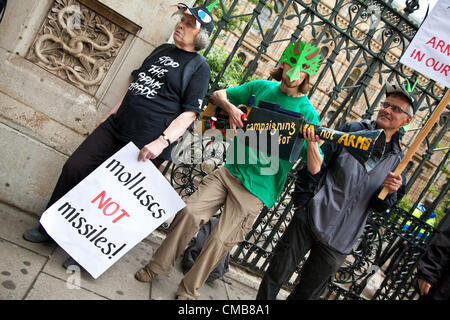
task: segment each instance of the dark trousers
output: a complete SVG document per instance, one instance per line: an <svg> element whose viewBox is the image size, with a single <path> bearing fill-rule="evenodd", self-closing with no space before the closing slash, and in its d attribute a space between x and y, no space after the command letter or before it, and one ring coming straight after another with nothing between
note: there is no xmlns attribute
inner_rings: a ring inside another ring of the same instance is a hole
<svg viewBox="0 0 450 320"><path fill-rule="evenodd" d="M62 171L47 206L48 209L51 206L100 165L111 156L127 144L114 137L108 130L98 126L80 145L68 159L62 169ZM150 161L152 161L158 169L165 159L157 158ZM40 232L45 232L41 225L39 227Z"/></svg>
<svg viewBox="0 0 450 320"><path fill-rule="evenodd" d="M313 300L318 299L325 289L328 282L342 264L346 256L317 241L310 228L306 217L306 213L298 211L275 248L268 267L259 288L256 299L259 300L275 300L278 293L282 286L291 276L295 270L298 264L310 249L310 253L301 271L301 277L299 282L287 298L289 300ZM300 213L300 217L296 216Z"/></svg>

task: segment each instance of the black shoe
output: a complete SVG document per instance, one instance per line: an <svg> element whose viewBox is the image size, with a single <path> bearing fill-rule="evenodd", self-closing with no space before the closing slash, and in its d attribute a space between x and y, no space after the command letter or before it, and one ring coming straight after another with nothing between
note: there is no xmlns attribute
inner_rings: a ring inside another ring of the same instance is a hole
<svg viewBox="0 0 450 320"><path fill-rule="evenodd" d="M24 232L23 237L26 240L30 242L37 243L49 242L52 239L46 234L42 233L37 229L29 229Z"/></svg>
<svg viewBox="0 0 450 320"><path fill-rule="evenodd" d="M74 259L70 257L71 258L69 258L64 262L62 266L66 269L67 269L71 266L77 266L81 269L82 268L80 264L77 263Z"/></svg>

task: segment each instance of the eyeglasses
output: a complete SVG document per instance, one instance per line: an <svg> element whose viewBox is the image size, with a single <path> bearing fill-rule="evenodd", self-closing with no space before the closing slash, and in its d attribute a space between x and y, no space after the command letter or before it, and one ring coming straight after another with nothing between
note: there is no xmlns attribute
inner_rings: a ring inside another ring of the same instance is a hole
<svg viewBox="0 0 450 320"><path fill-rule="evenodd" d="M403 113L407 115L407 116L411 116L408 112L404 111L401 107L394 105L391 104L385 101L383 102L381 102L380 105L382 108L386 109L390 107L391 108L393 112L398 114Z"/></svg>

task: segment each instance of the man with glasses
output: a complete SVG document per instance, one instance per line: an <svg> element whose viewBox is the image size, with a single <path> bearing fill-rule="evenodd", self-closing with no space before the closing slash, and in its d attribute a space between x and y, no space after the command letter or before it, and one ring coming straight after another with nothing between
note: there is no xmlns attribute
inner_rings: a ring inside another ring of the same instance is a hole
<svg viewBox="0 0 450 320"><path fill-rule="evenodd" d="M306 253L311 251L301 270L300 281L288 297L288 300L299 299L318 299L325 289L329 281L342 264L357 242L364 230L370 209L382 213L397 203L405 193L405 178L393 172L403 157L399 140L399 129L410 123L418 105L408 84L409 91L399 86L386 84L386 100L382 102L376 120L364 120L345 124L339 131L350 132L368 130L383 129L386 135L386 144L385 151L379 162L373 167L367 168L358 161L341 145L325 142L321 148L324 154L324 158L321 171L314 175L303 169L299 171L294 191L292 196L296 210L293 219L275 248L268 267L259 288L257 299L275 299L281 287L291 276ZM389 195L381 201L377 196L383 187L387 187Z"/></svg>

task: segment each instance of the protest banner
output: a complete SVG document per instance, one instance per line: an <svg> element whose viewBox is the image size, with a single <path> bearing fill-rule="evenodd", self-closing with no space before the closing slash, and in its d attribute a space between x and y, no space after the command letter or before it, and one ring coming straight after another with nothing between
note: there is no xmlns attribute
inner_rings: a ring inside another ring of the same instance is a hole
<svg viewBox="0 0 450 320"><path fill-rule="evenodd" d="M400 62L414 69L424 75L442 84L450 89L450 0L439 0L431 12L420 27L412 41L401 58Z"/></svg>
<svg viewBox="0 0 450 320"><path fill-rule="evenodd" d="M184 207L185 203L151 161L141 162L137 161L139 150L131 141L101 165L43 213L40 220L41 224L58 245L63 249L96 279L131 249L164 222Z"/></svg>
<svg viewBox="0 0 450 320"><path fill-rule="evenodd" d="M436 4L417 32L415 36L400 60L400 62L412 68L433 80L442 84L448 88L450 88L450 0L440 0ZM448 90L421 130L419 134L410 147L404 157L393 173L401 174L434 125L439 119L440 116L450 102L450 90ZM377 197L383 200L387 196L388 190L384 187Z"/></svg>

